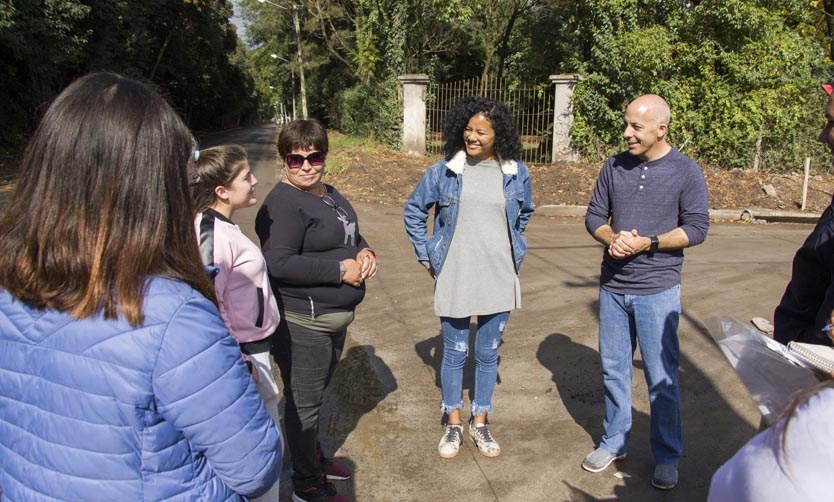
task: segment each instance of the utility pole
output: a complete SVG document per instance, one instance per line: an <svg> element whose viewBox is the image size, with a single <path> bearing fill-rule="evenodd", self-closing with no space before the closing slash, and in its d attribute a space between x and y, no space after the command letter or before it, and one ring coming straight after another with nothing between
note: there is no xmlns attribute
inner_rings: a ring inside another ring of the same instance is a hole
<svg viewBox="0 0 834 502"><path fill-rule="evenodd" d="M298 12L300 6L297 4L293 4L292 10L293 14L293 20L296 38L297 48L297 55L299 67L300 87L300 96L302 112L302 117L307 120L308 117L308 113L306 91L305 76L303 66L303 62L300 38L300 24Z"/></svg>
<svg viewBox="0 0 834 502"><path fill-rule="evenodd" d="M299 69L300 85L300 96L302 112L302 118L307 119L308 115L305 78L303 66L304 63L302 55L302 51L300 37L300 23L298 11L300 9L300 5L293 3L291 9L284 6L268 0L256 0L260 3L266 3L285 10L292 10L295 35L297 47L297 57Z"/></svg>

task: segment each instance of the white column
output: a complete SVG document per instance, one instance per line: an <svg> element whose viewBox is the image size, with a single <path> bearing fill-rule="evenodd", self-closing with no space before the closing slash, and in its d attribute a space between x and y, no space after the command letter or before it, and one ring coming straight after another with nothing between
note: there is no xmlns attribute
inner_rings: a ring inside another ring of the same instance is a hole
<svg viewBox="0 0 834 502"><path fill-rule="evenodd" d="M552 162L563 161L578 161L580 156L570 148L570 131L573 121L572 93L576 85L582 78L576 74L550 75L549 80L554 84L554 100L552 152Z"/></svg>
<svg viewBox="0 0 834 502"><path fill-rule="evenodd" d="M427 111L425 99L429 78L424 74L407 74L397 77L403 86L403 151L413 155L424 155L426 151L426 131Z"/></svg>

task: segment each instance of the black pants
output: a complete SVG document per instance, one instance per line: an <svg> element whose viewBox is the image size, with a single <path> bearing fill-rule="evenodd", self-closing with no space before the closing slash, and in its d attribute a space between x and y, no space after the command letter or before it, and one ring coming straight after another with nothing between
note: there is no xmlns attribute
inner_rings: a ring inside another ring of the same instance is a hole
<svg viewBox="0 0 834 502"><path fill-rule="evenodd" d="M302 490L319 482L324 472L318 440L319 416L325 389L329 383L344 346L346 335L346 329L333 333L312 330L282 319L273 341L273 356L278 363L283 384L285 401L284 434L291 454L294 490Z"/></svg>

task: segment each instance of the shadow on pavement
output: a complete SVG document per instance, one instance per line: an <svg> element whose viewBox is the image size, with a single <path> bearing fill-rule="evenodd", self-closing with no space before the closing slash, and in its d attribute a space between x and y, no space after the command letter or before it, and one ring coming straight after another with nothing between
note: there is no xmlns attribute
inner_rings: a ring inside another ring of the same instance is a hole
<svg viewBox="0 0 834 502"><path fill-rule="evenodd" d="M327 422L322 421L321 426L327 437L326 453L339 450L345 439L355 428L362 416L372 411L389 394L397 389L397 381L387 364L375 354L375 348L370 345L352 346L346 351L335 370L328 392L336 398L328 405L332 406L330 412L322 415L327 417ZM332 410L339 410L334 414Z"/></svg>
<svg viewBox="0 0 834 502"><path fill-rule="evenodd" d="M649 440L650 416L645 412L632 408L632 430L627 459L613 464L605 472L621 478L623 484L614 487L615 499L597 499L564 480L576 501L620 500L705 500L712 474L757 431L744 418L730 411L732 407L722 396L709 379L687 356L682 347L679 376L683 438L683 455L680 468L681 476L680 483L671 495L652 488L649 483L654 466ZM537 351L537 359L551 374L563 404L572 418L589 436L589 445L597 445L601 438L604 413L604 392L599 354L596 350L572 340L568 334L552 333L541 342ZM648 401L641 357L638 350L634 360L634 388L633 403L637 407L648 410ZM705 327L685 311L681 315L681 327L679 334L683 332L690 336L693 331L711 342L711 337ZM711 430L733 430L733 435L715 435ZM592 446L585 452L572 452L580 463L583 456L591 451ZM720 419L720 423L712 423L710 416Z"/></svg>
<svg viewBox="0 0 834 502"><path fill-rule="evenodd" d="M349 347L343 354L337 366L326 392L321 414L319 437L324 453L349 469L354 475L350 480L332 481L338 492L352 500L356 499L355 491L356 463L347 456L332 456L341 449L347 437L356 429L361 418L375 409L387 396L398 388L396 379L388 366L375 352L375 348L370 345L355 345Z"/></svg>
<svg viewBox="0 0 834 502"><path fill-rule="evenodd" d="M604 393L602 385L600 358L598 352L581 344L573 342L569 336L561 333L554 333L547 336L538 347L537 358L540 363L551 372L553 382L555 383L563 404L575 422L583 428L591 441L596 442L602 431L602 423L599 418L602 414Z"/></svg>

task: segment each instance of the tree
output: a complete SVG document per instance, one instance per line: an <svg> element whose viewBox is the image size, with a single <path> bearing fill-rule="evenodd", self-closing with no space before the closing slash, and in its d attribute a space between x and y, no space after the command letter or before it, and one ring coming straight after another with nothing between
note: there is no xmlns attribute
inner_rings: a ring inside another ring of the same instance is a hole
<svg viewBox="0 0 834 502"><path fill-rule="evenodd" d="M472 20L475 27L475 37L483 55L483 67L481 75L482 87L486 87L489 75L495 70L497 76L502 76L504 68L504 61L508 54L509 44L514 30L521 17L536 5L535 0L484 0L474 2Z"/></svg>
<svg viewBox="0 0 834 502"><path fill-rule="evenodd" d="M603 157L622 148L620 119L625 104L639 94L655 91L669 100L673 110L672 141L699 160L724 167L764 167L777 170L798 168L803 156L820 151L813 141L822 98L817 86L830 67L812 33L809 5L796 1L782 2L758 0L703 1L696 4L631 0L592 0L586 4L586 18L592 20L580 38L579 56L564 65L585 77L574 93L576 121L572 135L575 145L586 153Z"/></svg>
<svg viewBox="0 0 834 502"><path fill-rule="evenodd" d="M20 143L36 121L35 111L44 107L56 90L67 83L67 73L71 73L83 61L89 35L80 29L81 22L91 12L91 7L80 1L65 0L46 3L39 1L0 4L0 65L3 69L0 78L0 93L8 98L0 111L0 118L4 125L0 134L0 143Z"/></svg>
<svg viewBox="0 0 834 502"><path fill-rule="evenodd" d="M812 2L816 8L820 10L820 16L823 26L821 30L824 35L828 49L828 58L834 61L834 0L820 0Z"/></svg>
<svg viewBox="0 0 834 502"><path fill-rule="evenodd" d="M255 110L252 81L236 58L237 38L229 21L231 10L229 0L148 0L141 2L121 0L33 0L12 4L7 1L0 2L0 61L4 70L0 79L0 93L12 97L0 112L4 125L0 143L21 144L37 122L39 113L57 92L75 78L94 70L110 70L153 82L192 125L200 128L217 127L224 123L234 123Z"/></svg>

